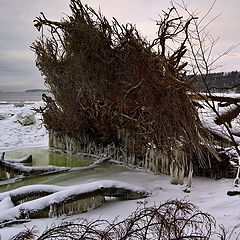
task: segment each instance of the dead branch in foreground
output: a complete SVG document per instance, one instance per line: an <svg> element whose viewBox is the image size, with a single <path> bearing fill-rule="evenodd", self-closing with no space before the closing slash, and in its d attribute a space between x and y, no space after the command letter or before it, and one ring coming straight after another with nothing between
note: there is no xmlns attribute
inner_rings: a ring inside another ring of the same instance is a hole
<svg viewBox="0 0 240 240"><path fill-rule="evenodd" d="M97 240L127 240L134 239L138 240L149 239L153 240L158 239L164 240L203 239L207 240L212 239L226 240L235 239L240 236L233 236L232 232L228 232L221 226L221 233L216 233L216 226L215 219L210 215L201 211L194 205L188 202L181 200L171 200L158 206L148 207L142 207L133 212L129 217L122 221L116 221L111 222L99 219L88 222L86 219L82 219L63 223L59 225L52 225L47 229L37 238L37 228L26 229L11 239L12 240L22 239L37 240L63 239L68 240L86 239ZM23 236L30 237L28 238L17 238ZM238 226L233 230L237 230Z"/></svg>

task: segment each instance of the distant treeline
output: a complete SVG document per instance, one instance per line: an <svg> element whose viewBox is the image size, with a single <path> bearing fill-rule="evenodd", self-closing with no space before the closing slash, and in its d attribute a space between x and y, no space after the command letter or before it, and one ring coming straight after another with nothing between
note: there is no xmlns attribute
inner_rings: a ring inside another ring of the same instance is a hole
<svg viewBox="0 0 240 240"><path fill-rule="evenodd" d="M212 73L208 75L206 81L211 91L216 92L235 92L240 93L240 72L238 71L227 72L229 73L224 72L216 73ZM197 80L196 86L198 90L202 91L206 91L206 87L202 80L197 76L198 82Z"/></svg>
<svg viewBox="0 0 240 240"><path fill-rule="evenodd" d="M47 92L50 90L42 89L30 89L25 91L26 93L31 92Z"/></svg>

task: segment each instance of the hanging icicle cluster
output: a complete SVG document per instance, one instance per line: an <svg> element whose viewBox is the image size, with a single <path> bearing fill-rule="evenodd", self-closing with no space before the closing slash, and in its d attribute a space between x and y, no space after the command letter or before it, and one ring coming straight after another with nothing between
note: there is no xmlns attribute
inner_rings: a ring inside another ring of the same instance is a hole
<svg viewBox="0 0 240 240"><path fill-rule="evenodd" d="M90 210L94 209L102 205L102 204L105 200L105 197L103 196L97 196L93 197L90 197L86 199L82 199L67 203L63 203L59 205L57 204L51 204L50 207L48 214L48 217L52 218L54 217L58 217L64 215L72 215L81 213L86 212Z"/></svg>
<svg viewBox="0 0 240 240"><path fill-rule="evenodd" d="M35 20L35 26L42 33L39 39L33 43L32 48L37 57L36 64L45 78L45 82L50 90L53 97L44 95L43 99L46 104L45 108L40 108L45 125L50 130L50 145L55 147L61 145L58 141L60 136L77 140L79 147L70 142L62 147L80 150L95 146L103 149L110 145L127 161L134 164L144 165L157 172L171 173L177 176L184 175L189 166L189 156L193 153L197 156L199 165L206 165L201 154L201 144L209 145L210 137L199 120L196 110L187 94L193 83L188 79L184 70L187 64L183 59L186 52L186 46L188 28L193 18L184 20L178 14L174 7L165 13L161 21L157 22L159 29L156 39L150 42L143 38L133 24L121 25L115 18L111 23L101 14L82 4L80 0L71 0L72 15L58 22L49 20L43 14ZM171 50L167 47L169 41L175 41L175 50ZM45 28L47 28L47 35L45 35Z"/></svg>

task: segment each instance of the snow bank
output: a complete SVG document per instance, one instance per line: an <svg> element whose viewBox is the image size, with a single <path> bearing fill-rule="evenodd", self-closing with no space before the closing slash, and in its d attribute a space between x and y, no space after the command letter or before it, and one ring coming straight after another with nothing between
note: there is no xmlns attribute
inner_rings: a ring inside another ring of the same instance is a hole
<svg viewBox="0 0 240 240"><path fill-rule="evenodd" d="M12 201L10 196L5 197L2 201L1 199L0 206L0 212L2 212L14 207L14 205Z"/></svg>
<svg viewBox="0 0 240 240"><path fill-rule="evenodd" d="M44 103L40 101L38 102L34 102L31 104L25 103L23 107L17 107L13 104L0 104L0 127L1 131L0 140L0 151L6 151L24 147L27 146L48 146L48 133L41 121L41 115L34 112L33 109L37 108ZM19 117L34 116L36 122L26 126L22 126L19 121Z"/></svg>

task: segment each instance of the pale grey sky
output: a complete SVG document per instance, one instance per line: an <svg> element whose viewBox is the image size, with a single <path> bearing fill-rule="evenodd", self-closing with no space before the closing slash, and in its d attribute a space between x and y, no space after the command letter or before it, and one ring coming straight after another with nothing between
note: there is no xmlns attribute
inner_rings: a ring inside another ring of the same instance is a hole
<svg viewBox="0 0 240 240"><path fill-rule="evenodd" d="M51 19L58 20L64 16L64 13L69 14L69 0L0 0L0 91L22 91L33 88L43 88L43 79L35 65L35 57L30 48L31 43L37 38L38 33L33 26L33 20L38 16L40 12L44 12L47 17ZM168 0L83 0L82 2L87 4L96 9L100 7L103 14L109 19L114 16L122 23L134 23L140 31L142 35L152 39L154 38L156 30L155 24L153 20L159 19L158 15L171 6ZM217 0L213 10L209 18L221 14L212 24L209 29L212 35L220 38L214 52L216 54L224 52L227 48L240 42L240 0ZM218 71L225 71L240 70L240 46L233 50L231 54L222 58L219 64L223 64L223 67L218 69ZM212 4L212 0L185 0L189 8L193 10L198 9L203 16ZM176 1L181 3L181 0Z"/></svg>

